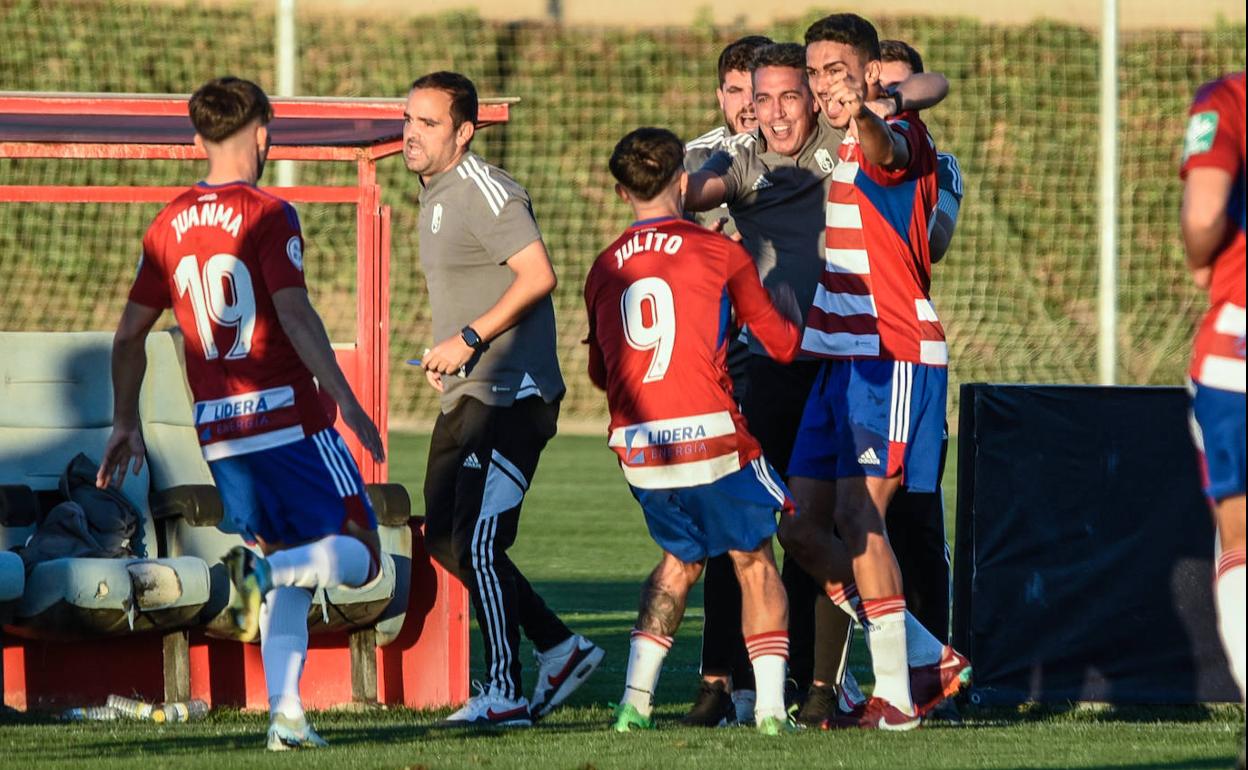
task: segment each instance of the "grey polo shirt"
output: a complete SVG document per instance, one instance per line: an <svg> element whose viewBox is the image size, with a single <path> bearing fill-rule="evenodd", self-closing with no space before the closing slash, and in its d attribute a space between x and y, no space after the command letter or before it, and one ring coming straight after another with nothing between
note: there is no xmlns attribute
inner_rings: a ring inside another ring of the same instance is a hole
<svg viewBox="0 0 1248 770"><path fill-rule="evenodd" d="M524 248L541 238L527 191L509 175L469 151L450 171L431 177L420 195L419 253L429 292L434 342L450 338L493 306L516 277L506 262ZM445 390L440 399L442 412L449 412L465 395L494 406L508 406L520 397L539 396L551 403L561 397L565 389L557 358L555 317L550 296L542 298L519 323L490 342L488 349L471 360L467 377L443 376Z"/></svg>
<svg viewBox="0 0 1248 770"><path fill-rule="evenodd" d="M815 130L796 156L789 156L770 151L760 130L734 136L726 140L724 149L713 154L701 168L721 176L727 189L725 200L747 249L753 257L764 285L770 287L786 282L792 287L804 314L813 302L816 288L824 270L825 208L838 148L845 135L844 129L835 128L822 119L817 120ZM766 355L763 346L751 338L750 351Z"/></svg>
<svg viewBox="0 0 1248 770"><path fill-rule="evenodd" d="M697 172L714 153L724 148L728 140L733 136L726 126L722 125L687 143L685 147L684 170L691 174ZM728 221L722 231L726 236L735 233L736 229L726 203L714 209L702 212L692 212L688 215L700 225L710 228L721 219L727 217Z"/></svg>

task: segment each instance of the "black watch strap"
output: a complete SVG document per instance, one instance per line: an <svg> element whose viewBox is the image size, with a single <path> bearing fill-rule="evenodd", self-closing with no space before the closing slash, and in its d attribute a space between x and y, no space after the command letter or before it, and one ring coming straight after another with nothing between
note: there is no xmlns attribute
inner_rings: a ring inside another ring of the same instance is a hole
<svg viewBox="0 0 1248 770"><path fill-rule="evenodd" d="M485 350L489 346L469 324L461 329L461 337L467 345L477 351Z"/></svg>
<svg viewBox="0 0 1248 770"><path fill-rule="evenodd" d="M894 89L892 93L892 99L893 97L895 111L894 116L899 114L904 111L903 97L899 90Z"/></svg>

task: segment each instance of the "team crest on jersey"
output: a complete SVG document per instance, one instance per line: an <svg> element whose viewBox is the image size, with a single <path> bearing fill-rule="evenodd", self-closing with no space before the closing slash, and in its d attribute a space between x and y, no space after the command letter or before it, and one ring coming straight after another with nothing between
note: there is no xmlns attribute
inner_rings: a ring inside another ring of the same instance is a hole
<svg viewBox="0 0 1248 770"><path fill-rule="evenodd" d="M431 230L433 234L437 234L439 232L442 220L443 210L442 204L438 203L434 205L431 221Z"/></svg>
<svg viewBox="0 0 1248 770"><path fill-rule="evenodd" d="M1207 152L1212 148L1216 134L1219 121L1218 112L1208 111L1195 114L1191 116L1186 132L1183 156L1184 160L1195 154Z"/></svg>
<svg viewBox="0 0 1248 770"><path fill-rule="evenodd" d="M286 253L292 264L301 272L303 271L303 258L302 245L299 236L293 236L288 241L286 245Z"/></svg>
<svg viewBox="0 0 1248 770"><path fill-rule="evenodd" d="M824 148L819 148L815 154L815 159L823 173L831 173L834 167L834 162L832 157L828 150Z"/></svg>

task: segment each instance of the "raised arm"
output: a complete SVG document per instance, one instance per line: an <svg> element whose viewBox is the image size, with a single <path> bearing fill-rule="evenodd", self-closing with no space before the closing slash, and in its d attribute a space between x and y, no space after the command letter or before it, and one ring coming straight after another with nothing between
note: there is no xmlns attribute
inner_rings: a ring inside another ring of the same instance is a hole
<svg viewBox="0 0 1248 770"><path fill-rule="evenodd" d="M867 106L877 115L886 119L902 111L916 111L934 107L945 99L949 90L949 84L944 75L937 73L915 73L905 80L895 85L886 97L868 101Z"/></svg>

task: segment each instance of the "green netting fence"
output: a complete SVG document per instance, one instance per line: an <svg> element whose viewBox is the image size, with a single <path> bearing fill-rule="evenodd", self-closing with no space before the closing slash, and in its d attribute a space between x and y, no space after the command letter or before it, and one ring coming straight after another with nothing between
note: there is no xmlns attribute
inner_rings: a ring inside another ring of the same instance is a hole
<svg viewBox="0 0 1248 770"><path fill-rule="evenodd" d="M941 148L958 155L967 180L962 218L948 258L936 268L934 295L950 337L952 384L971 380L1090 383L1096 380L1097 170L1097 34L1052 22L1007 28L964 19L876 18L883 35L910 40L953 85L949 100L925 116ZM742 34L761 31L779 40L797 40L818 11L766 29L701 27L631 30L490 22L468 15L401 18L358 11L298 16L300 91L306 95L401 96L414 76L433 69L454 68L474 78L483 94L521 97L510 124L485 130L475 148L527 185L561 281L557 296L561 358L570 388L563 414L584 425L601 425L605 404L584 375L584 316L579 294L591 258L628 223L629 213L613 196L605 160L618 136L639 125L665 125L688 139L717 125L715 60L721 46ZM1181 383L1191 335L1204 303L1185 276L1177 220L1180 187L1176 174L1187 105L1198 84L1245 64L1244 27L1215 25L1203 30L1130 32L1122 36L1120 75L1121 223L1118 372L1121 383ZM207 78L231 72L273 87L272 4L216 5L47 0L0 0L0 89L188 93ZM152 206L0 204L0 329L108 329L119 311ZM429 343L428 309L415 236L417 182L397 158L382 162L379 175L393 212L391 416L396 425L429 423L436 411L435 395L403 361ZM354 219L348 206L302 206L313 295L335 337L350 338L353 308ZM4 183L178 184L195 178L197 167L187 163L4 160L0 165ZM355 171L346 164L300 164L301 183L352 182Z"/></svg>

